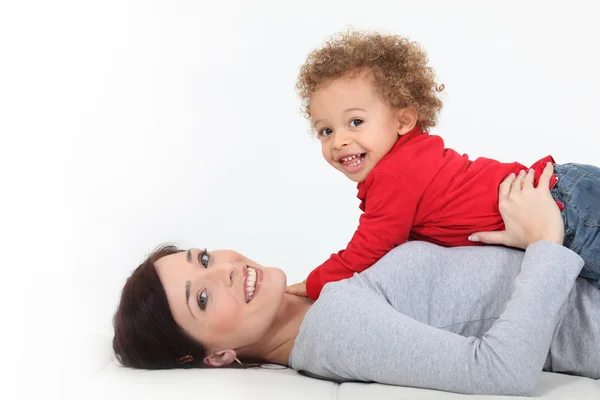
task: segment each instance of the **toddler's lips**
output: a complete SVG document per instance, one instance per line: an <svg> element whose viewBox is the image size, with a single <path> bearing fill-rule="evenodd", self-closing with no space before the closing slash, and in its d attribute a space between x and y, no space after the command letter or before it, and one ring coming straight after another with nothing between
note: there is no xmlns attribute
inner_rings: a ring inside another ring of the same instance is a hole
<svg viewBox="0 0 600 400"><path fill-rule="evenodd" d="M366 157L366 153L358 153L360 154L355 154L347 156L341 157L338 161L344 170L348 173L354 173L358 171L362 166Z"/></svg>

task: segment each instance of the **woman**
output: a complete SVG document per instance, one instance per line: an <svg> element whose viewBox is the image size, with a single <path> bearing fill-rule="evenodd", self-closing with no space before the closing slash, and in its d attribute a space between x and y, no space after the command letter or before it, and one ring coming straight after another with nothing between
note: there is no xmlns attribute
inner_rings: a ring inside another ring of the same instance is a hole
<svg viewBox="0 0 600 400"><path fill-rule="evenodd" d="M313 304L309 299L285 293L286 277L280 269L263 267L233 251L180 250L163 246L136 269L126 283L115 319L114 351L125 366L151 369L201 366L226 367L240 359L283 364L316 377L339 381L358 380L476 394L532 395L542 369L600 379L600 292L584 279L576 279L584 263L579 256L562 246L564 231L561 215L548 189L552 166L546 169L536 189L530 176L509 176L499 188L499 200L506 227L501 243L526 249L526 253L504 247L444 248L424 242L410 242L396 248L372 267L350 279L326 285L320 298ZM491 239L485 233L477 235L485 242Z"/></svg>

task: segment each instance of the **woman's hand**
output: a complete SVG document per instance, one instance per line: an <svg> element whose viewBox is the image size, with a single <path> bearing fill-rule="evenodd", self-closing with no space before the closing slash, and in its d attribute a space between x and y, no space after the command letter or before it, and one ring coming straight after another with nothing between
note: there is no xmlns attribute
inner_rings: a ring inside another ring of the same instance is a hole
<svg viewBox="0 0 600 400"><path fill-rule="evenodd" d="M530 245L541 240L546 240L562 245L564 237L564 226L559 209L549 190L549 185L553 172L552 164L548 163L539 180L538 187L534 189L534 172L531 168L528 173L521 171L517 177L514 173L510 175L499 185L499 209L505 225L505 231L489 232L478 232L468 238L472 241L478 241L489 244L497 244L525 249Z"/></svg>

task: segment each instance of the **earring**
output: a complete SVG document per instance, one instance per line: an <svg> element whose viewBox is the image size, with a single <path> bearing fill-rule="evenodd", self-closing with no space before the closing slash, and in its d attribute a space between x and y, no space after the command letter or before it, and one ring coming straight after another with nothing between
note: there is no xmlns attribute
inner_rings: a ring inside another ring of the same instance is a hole
<svg viewBox="0 0 600 400"><path fill-rule="evenodd" d="M193 356L188 354L189 355L184 356L180 358L175 361L177 365L180 365L185 364L194 360L194 358Z"/></svg>
<svg viewBox="0 0 600 400"><path fill-rule="evenodd" d="M234 359L240 366L245 367L247 367L236 357L234 357Z"/></svg>

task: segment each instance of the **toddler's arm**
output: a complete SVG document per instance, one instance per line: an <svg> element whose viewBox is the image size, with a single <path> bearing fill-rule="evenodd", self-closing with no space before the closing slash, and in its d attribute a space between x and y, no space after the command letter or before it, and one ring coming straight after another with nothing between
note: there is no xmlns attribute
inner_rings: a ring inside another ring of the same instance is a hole
<svg viewBox="0 0 600 400"><path fill-rule="evenodd" d="M377 174L373 179L368 191L364 212L360 218L359 225L347 247L336 254L332 254L330 258L310 273L306 281L306 292L311 299L316 300L325 284L330 282L348 278L355 273L361 272L368 268L395 247L405 242L408 238L413 222L418 202L402 183L395 178L386 174Z"/></svg>

